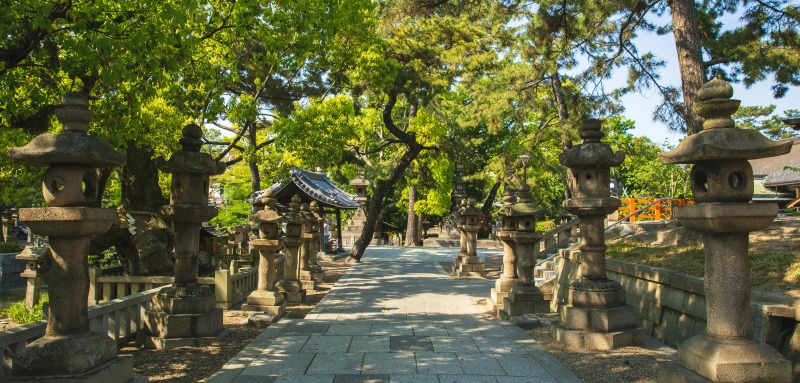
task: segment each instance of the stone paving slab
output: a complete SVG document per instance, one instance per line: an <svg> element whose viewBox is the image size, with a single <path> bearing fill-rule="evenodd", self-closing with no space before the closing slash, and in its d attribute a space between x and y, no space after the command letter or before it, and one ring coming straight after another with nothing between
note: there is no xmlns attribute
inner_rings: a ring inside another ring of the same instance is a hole
<svg viewBox="0 0 800 383"><path fill-rule="evenodd" d="M571 383L580 381L520 328L502 321L490 321L483 318L477 302L488 297L493 281L481 279L452 279L438 263L451 261L458 249L446 248L408 248L376 247L368 249L362 263L353 265L324 298L304 319L282 319L269 327L208 380L212 383L246 383L253 382L284 383L301 382L318 383L375 382L398 383Z"/></svg>

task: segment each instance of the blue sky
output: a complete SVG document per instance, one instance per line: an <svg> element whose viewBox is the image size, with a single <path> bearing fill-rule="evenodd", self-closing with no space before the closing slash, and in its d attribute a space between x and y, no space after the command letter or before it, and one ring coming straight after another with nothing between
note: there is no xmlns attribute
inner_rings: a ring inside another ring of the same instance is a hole
<svg viewBox="0 0 800 383"><path fill-rule="evenodd" d="M652 120L652 113L660 102L660 97L654 90L643 94L636 94L628 95L623 98L623 104L625 108L624 116L636 122L636 128L631 132L638 136L646 136L657 143L667 142L675 146L684 135L668 132L666 125ZM734 91L734 98L742 101L741 106L766 106L772 104L776 105L776 113L782 117L787 109L800 109L800 87L792 87L782 99L775 99L770 88L772 84L769 77L765 80L755 84L748 89L741 84L732 84ZM643 53L648 46L654 54L667 62L667 66L660 71L662 84L680 87L680 76L677 61L677 55L672 33L661 36L650 33L642 33L636 40L636 44ZM738 19L728 16L726 23L738 23ZM624 81L624 74L619 73L614 80L619 81Z"/></svg>

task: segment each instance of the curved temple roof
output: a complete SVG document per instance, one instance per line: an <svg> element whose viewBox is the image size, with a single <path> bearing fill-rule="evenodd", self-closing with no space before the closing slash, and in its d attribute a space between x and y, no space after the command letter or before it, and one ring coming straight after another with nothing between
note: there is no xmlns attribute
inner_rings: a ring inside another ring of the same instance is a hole
<svg viewBox="0 0 800 383"><path fill-rule="evenodd" d="M339 209L356 209L361 206L361 203L354 201L355 196L344 191L332 183L330 179L323 173L319 173L292 167L290 170L290 182L279 182L274 184L267 189L254 193L252 202L258 203L267 190L272 190L277 200L283 205L287 205L293 195L298 194L304 199L316 200L324 207L329 207Z"/></svg>

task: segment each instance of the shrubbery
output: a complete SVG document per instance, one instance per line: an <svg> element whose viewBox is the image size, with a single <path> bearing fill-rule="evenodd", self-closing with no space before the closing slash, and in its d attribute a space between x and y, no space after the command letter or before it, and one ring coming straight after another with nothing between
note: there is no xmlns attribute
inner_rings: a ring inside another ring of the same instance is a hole
<svg viewBox="0 0 800 383"><path fill-rule="evenodd" d="M23 324L32 323L43 319L43 303L48 301L50 297L46 294L43 294L39 303L30 309L26 309L24 301L14 303L7 309L2 312L2 314L6 315L16 323L21 325Z"/></svg>
<svg viewBox="0 0 800 383"><path fill-rule="evenodd" d="M22 251L22 248L15 239L10 241L4 242L0 242L0 253L14 253Z"/></svg>

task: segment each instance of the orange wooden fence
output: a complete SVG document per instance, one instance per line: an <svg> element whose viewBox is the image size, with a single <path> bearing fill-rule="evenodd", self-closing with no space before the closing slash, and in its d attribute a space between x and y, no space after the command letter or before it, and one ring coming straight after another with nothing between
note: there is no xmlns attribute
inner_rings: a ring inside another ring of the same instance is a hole
<svg viewBox="0 0 800 383"><path fill-rule="evenodd" d="M631 216L629 222L642 221L656 221L664 219L672 219L672 210L673 206L681 206L694 204L693 200L683 198L673 199L661 199L659 202L659 198L645 199L628 198L626 199L620 199L622 205L618 209L620 219ZM643 210L636 215L630 216L639 210ZM648 204L653 205L645 208Z"/></svg>

